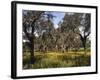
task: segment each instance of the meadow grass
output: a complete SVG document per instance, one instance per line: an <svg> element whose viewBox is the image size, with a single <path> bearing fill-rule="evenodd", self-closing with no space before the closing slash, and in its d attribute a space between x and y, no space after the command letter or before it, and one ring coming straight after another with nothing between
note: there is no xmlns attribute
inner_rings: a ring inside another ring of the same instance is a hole
<svg viewBox="0 0 100 80"><path fill-rule="evenodd" d="M29 65L30 54L26 52L25 54L24 52L23 59L23 67L24 69L28 69L32 68L32 69L47 68L57 68L61 67L59 68L64 67L77 67L86 66L90 66L91 65L90 62L91 64L90 59L90 52L87 52L86 56L85 54L84 56L84 52L80 51L82 52L76 52L78 53L73 52L69 51L71 52L66 53L68 52L65 53L55 52L42 53L38 52L33 53L35 54L35 63L30 65L32 66L30 67L29 68L30 63Z"/></svg>

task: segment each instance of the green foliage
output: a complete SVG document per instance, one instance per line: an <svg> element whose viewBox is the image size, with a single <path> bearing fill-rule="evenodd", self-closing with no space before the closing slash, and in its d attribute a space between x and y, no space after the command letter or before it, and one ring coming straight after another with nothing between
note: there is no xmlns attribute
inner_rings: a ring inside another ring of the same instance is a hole
<svg viewBox="0 0 100 80"><path fill-rule="evenodd" d="M24 62L23 68L26 69L32 68L32 69L47 68L57 68L61 67L59 68L64 67L70 67L85 66L90 66L90 53L89 53L86 55L84 55L84 52L76 52L78 53L71 52L67 53L63 53L49 52L44 54L42 53L36 52L35 55L35 63L30 65L32 66L30 68L29 65L29 61L28 63L29 59L29 55L27 54L24 55L23 60L23 64Z"/></svg>
<svg viewBox="0 0 100 80"><path fill-rule="evenodd" d="M63 14L64 17L59 21L58 19L60 15L56 15L56 17L54 17L54 12L43 11L39 11L23 10L23 48L23 68L25 69L29 68L28 69L34 68L32 69L39 68L51 68L64 67L68 67L85 66L89 66L90 64L90 53L91 41L89 36L91 31L91 15L87 13L72 13L68 12ZM56 12L56 14L60 14L60 12ZM55 22L56 19L60 23ZM57 25L57 29L56 27ZM39 52L36 52L37 51ZM49 52L50 51L52 52Z"/></svg>

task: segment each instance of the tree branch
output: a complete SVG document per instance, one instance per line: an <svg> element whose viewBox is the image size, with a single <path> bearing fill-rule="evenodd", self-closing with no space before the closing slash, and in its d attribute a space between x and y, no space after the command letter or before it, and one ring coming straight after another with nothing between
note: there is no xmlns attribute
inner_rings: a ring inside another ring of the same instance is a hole
<svg viewBox="0 0 100 80"><path fill-rule="evenodd" d="M38 18L35 18L31 25L32 27L32 35L34 33L34 29L35 23L40 17L43 12L39 13L40 14L36 17Z"/></svg>
<svg viewBox="0 0 100 80"><path fill-rule="evenodd" d="M90 33L89 31L88 34L86 36L87 38L90 34Z"/></svg>

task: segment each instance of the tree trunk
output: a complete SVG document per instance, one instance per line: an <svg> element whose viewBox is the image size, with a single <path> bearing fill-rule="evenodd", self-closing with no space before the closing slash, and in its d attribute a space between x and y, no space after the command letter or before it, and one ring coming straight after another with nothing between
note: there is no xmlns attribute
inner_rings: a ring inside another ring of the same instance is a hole
<svg viewBox="0 0 100 80"><path fill-rule="evenodd" d="M30 44L30 64L34 64L35 60L34 55L34 48L33 39Z"/></svg>
<svg viewBox="0 0 100 80"><path fill-rule="evenodd" d="M67 52L66 51L66 49L65 45L63 45L61 46L62 52L63 53Z"/></svg>
<svg viewBox="0 0 100 80"><path fill-rule="evenodd" d="M86 45L84 43L84 52L86 55Z"/></svg>
<svg viewBox="0 0 100 80"><path fill-rule="evenodd" d="M85 55L86 53L86 39L84 38L82 42L83 44L84 50Z"/></svg>
<svg viewBox="0 0 100 80"><path fill-rule="evenodd" d="M86 44L87 36L81 37L83 36L79 34L82 42L82 44L84 48L84 52L86 55Z"/></svg>

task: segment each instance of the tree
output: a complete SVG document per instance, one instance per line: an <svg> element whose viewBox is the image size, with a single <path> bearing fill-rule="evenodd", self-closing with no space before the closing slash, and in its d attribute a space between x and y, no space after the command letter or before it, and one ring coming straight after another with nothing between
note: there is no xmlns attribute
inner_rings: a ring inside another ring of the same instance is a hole
<svg viewBox="0 0 100 80"><path fill-rule="evenodd" d="M83 14L82 19L80 30L80 33L78 33L81 39L84 49L84 50L86 54L86 45L88 37L90 34L91 19L89 18L91 18L90 14Z"/></svg>
<svg viewBox="0 0 100 80"><path fill-rule="evenodd" d="M34 28L35 24L40 18L43 13L44 12L38 12L28 11L24 11L23 14L23 32L27 38L29 42L30 54L31 54L30 59L30 63L33 64L35 60L34 57L34 49L33 51L34 45L34 40L33 42L34 36Z"/></svg>
<svg viewBox="0 0 100 80"><path fill-rule="evenodd" d="M90 17L91 19L91 15L87 13L66 13L64 17L62 24L61 22L62 31L68 31L66 33L70 30L71 30L76 34L80 36L80 40L82 41L82 44L84 48L85 54L86 52L86 43L87 39L90 34L90 28L91 24L90 26L91 22L90 19L91 21Z"/></svg>
<svg viewBox="0 0 100 80"><path fill-rule="evenodd" d="M28 11L24 10L23 13L23 38L25 36L26 37L25 40L28 40L28 45L30 49L30 54L31 54L30 58L30 62L32 65L35 61L34 54L34 40L38 39L36 40L38 40L39 37L40 39L41 35L43 37L44 32L49 30L51 29L47 29L51 27L49 26L47 26L49 25L47 24L51 25L50 22L53 17L49 12L39 11ZM42 41L43 43L43 40Z"/></svg>

